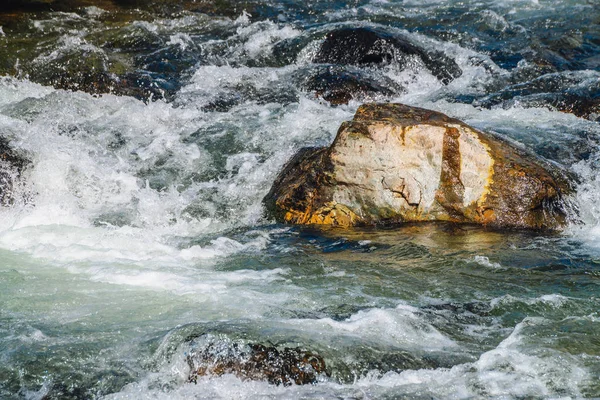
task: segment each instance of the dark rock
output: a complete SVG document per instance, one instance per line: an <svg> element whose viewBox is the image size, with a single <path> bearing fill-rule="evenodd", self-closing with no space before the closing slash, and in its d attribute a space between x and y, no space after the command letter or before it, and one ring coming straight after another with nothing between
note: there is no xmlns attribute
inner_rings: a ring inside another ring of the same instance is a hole
<svg viewBox="0 0 600 400"><path fill-rule="evenodd" d="M293 103L298 101L298 96L296 90L292 87L285 91L278 87L268 87L258 88L250 84L240 84L233 87L228 87L227 85L223 85L222 89L227 90L217 96L202 108L203 111L210 112L226 112L234 107L247 102L255 102L260 105L271 103L278 103L282 105Z"/></svg>
<svg viewBox="0 0 600 400"><path fill-rule="evenodd" d="M173 86L167 81L156 77L152 74L140 72L130 72L120 76L116 76L103 71L88 71L82 70L72 74L64 73L59 73L48 78L43 78L37 79L38 82L51 85L57 89L73 91L82 91L93 95L112 94L123 96L129 96L145 102L158 100L165 98L170 99L174 93L177 86Z"/></svg>
<svg viewBox="0 0 600 400"><path fill-rule="evenodd" d="M330 66L318 68L302 81L302 87L309 91L313 92L318 96L328 101L333 105L346 104L352 99L361 100L371 100L377 96L392 96L403 92L402 88L390 79L382 76L375 77L366 74L357 69L354 70L339 66Z"/></svg>
<svg viewBox="0 0 600 400"><path fill-rule="evenodd" d="M16 11L23 12L57 11L72 12L84 7L95 6L106 10L127 9L138 9L158 13L164 15L169 15L184 11L202 12L217 15L224 15L232 17L237 17L243 10L253 10L253 4L248 1L214 0L102 0L3 0L0 4L0 12L12 12Z"/></svg>
<svg viewBox="0 0 600 400"><path fill-rule="evenodd" d="M427 310L444 311L449 311L456 314L461 313L471 313L476 315L487 316L491 309L490 305L484 302L474 301L475 302L459 303L452 303L432 304L423 308Z"/></svg>
<svg viewBox="0 0 600 400"><path fill-rule="evenodd" d="M110 9L114 8L114 2L111 0L3 0L0 6L0 12L8 12L19 11L26 12L49 11L72 11L82 7L97 6L106 9Z"/></svg>
<svg viewBox="0 0 600 400"><path fill-rule="evenodd" d="M15 195L18 187L21 183L22 173L29 164L28 160L20 154L15 151L8 145L8 141L4 138L0 138L0 206L8 206L14 203L17 199Z"/></svg>
<svg viewBox="0 0 600 400"><path fill-rule="evenodd" d="M564 72L546 74L526 82L508 86L500 91L475 102L475 105L489 108L500 105L508 108L518 102L521 107L545 107L573 114L579 117L595 121L600 121L600 74L590 71L568 71Z"/></svg>
<svg viewBox="0 0 600 400"><path fill-rule="evenodd" d="M555 107L560 111L570 113L582 118L598 122L600 122L600 91L594 97L582 96L575 93L567 93L562 96L558 96L551 100L550 104Z"/></svg>
<svg viewBox="0 0 600 400"><path fill-rule="evenodd" d="M361 28L344 28L329 32L313 60L316 63L363 66L364 65L384 65L393 62L398 62L402 67L407 61L409 56L414 56L420 58L426 67L443 83L447 84L462 74L461 70L454 60L439 51L427 50L401 36L392 34L373 28L359 27Z"/></svg>
<svg viewBox="0 0 600 400"><path fill-rule="evenodd" d="M299 224L318 224L347 226L398 223L413 221L447 221L461 223L475 223L501 228L561 229L569 218L566 195L572 192L571 186L560 170L495 137L479 132L460 121L434 111L397 104L365 104L358 109L353 120L342 124L332 145L328 148L303 148L284 168L263 201L270 215L280 221Z"/></svg>
<svg viewBox="0 0 600 400"><path fill-rule="evenodd" d="M233 92L235 93L227 93L220 96L214 100L210 101L210 102L201 108L205 112L227 112L236 106L243 103L244 97L239 93Z"/></svg>
<svg viewBox="0 0 600 400"><path fill-rule="evenodd" d="M233 374L244 380L264 380L276 385L307 384L316 383L318 376L326 373L325 361L319 355L297 348L290 348L278 349L273 346L266 346L259 344L245 344L241 342L219 341L209 341L207 345L193 351L188 355L187 360L191 370L189 381L196 382L198 377L210 375L220 376L226 374Z"/></svg>

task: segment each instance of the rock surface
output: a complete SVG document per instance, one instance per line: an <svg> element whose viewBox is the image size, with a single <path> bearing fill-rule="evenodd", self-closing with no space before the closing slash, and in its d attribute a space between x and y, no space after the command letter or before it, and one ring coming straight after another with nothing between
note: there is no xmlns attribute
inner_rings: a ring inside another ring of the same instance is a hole
<svg viewBox="0 0 600 400"><path fill-rule="evenodd" d="M530 154L492 136L478 131L460 121L434 111L398 104L365 104L358 109L353 120L342 124L332 145L328 148L304 148L284 167L264 201L270 215L281 221L299 224L324 224L346 226L397 223L412 221L448 221L508 228L559 229L567 223L565 197L572 190L568 182L556 168L545 165Z"/></svg>
<svg viewBox="0 0 600 400"><path fill-rule="evenodd" d="M326 373L325 362L320 356L297 348L287 348L280 350L272 346L266 346L258 344L250 344L219 342L215 342L200 350L192 353L188 356L188 363L191 369L189 380L193 383L197 381L198 377L210 375L220 376L224 374L233 374L244 380L265 380L275 385L308 384L315 383L319 374Z"/></svg>
<svg viewBox="0 0 600 400"><path fill-rule="evenodd" d="M0 206L7 206L13 204L17 197L16 193L21 182L21 177L24 169L29 165L29 161L12 149L9 145L7 140L1 137L0 138Z"/></svg>
<svg viewBox="0 0 600 400"><path fill-rule="evenodd" d="M327 33L312 59L317 66L301 85L305 89L328 101L333 105L347 104L350 100L371 101L376 97L390 98L403 92L404 88L384 75L376 73L377 68L393 64L400 68L421 64L443 83L447 84L461 75L462 71L455 61L440 51L428 49L404 36L375 27L360 26L362 27L345 27L336 29ZM293 48L302 47L297 43L287 43ZM278 51L285 54L282 44Z"/></svg>
<svg viewBox="0 0 600 400"><path fill-rule="evenodd" d="M368 74L364 73L359 69L353 69L341 66L326 66L328 67L314 68L311 74L301 82L301 86L334 105L346 104L353 99L364 101L368 99L373 99L376 95L391 96L404 92L403 88L390 79L383 76L373 76L373 73Z"/></svg>
<svg viewBox="0 0 600 400"><path fill-rule="evenodd" d="M559 73L546 74L533 80L508 86L497 92L476 101L475 105L488 108L500 106L506 108L512 107L517 103L522 107L547 108L573 114L579 117L600 122L600 74L595 71L564 71Z"/></svg>
<svg viewBox="0 0 600 400"><path fill-rule="evenodd" d="M356 28L344 28L335 30L327 34L325 39L312 61L318 63L345 65L377 65L388 64L393 61L397 62L403 65L408 62L410 56L418 57L423 63L439 80L445 84L460 76L462 72L456 62L439 51L427 50L413 43L407 39L375 28L360 27Z"/></svg>

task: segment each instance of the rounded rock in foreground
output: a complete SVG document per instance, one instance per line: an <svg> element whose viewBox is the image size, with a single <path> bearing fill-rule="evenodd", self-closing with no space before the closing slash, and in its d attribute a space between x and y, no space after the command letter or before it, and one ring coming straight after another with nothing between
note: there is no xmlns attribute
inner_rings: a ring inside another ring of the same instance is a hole
<svg viewBox="0 0 600 400"><path fill-rule="evenodd" d="M478 131L455 119L434 111L398 104L367 104L360 107L352 121L343 123L333 144L328 148L303 149L286 166L265 198L266 207L272 216L281 221L299 224L323 224L345 226L397 223L415 221L447 221L463 223L474 223L503 228L559 229L567 223L568 215L565 198L573 189L559 171L531 155L496 138Z"/></svg>
<svg viewBox="0 0 600 400"><path fill-rule="evenodd" d="M287 386L293 384L299 385L316 383L318 376L326 373L325 361L319 355L296 348L290 348L278 349L273 346L268 346L231 341L210 341L204 346L191 352L187 358L191 371L189 378L189 382L196 382L199 377L210 375L219 376L226 374L233 374L244 380L265 380L272 384Z"/></svg>

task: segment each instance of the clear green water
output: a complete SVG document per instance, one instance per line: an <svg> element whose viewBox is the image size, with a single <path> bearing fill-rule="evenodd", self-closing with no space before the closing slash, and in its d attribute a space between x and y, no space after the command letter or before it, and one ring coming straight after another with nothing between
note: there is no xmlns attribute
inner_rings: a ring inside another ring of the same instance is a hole
<svg viewBox="0 0 600 400"><path fill-rule="evenodd" d="M263 228L262 233L270 232L266 247L188 265L164 265L160 263L84 262L55 263L5 251L2 255L2 396L40 396L46 392L58 398L88 398L117 391L115 398L157 397L210 398L239 390L242 397L419 397L568 396L593 398L598 391L598 290L599 262L592 249L571 238L539 236L528 233L497 233L474 228L425 225L378 231L352 231ZM324 356L332 375L314 386L281 388L262 383L243 382L231 376L204 378L195 385L185 382L186 341L207 334L217 337L308 348ZM241 243L246 238L233 234Z"/></svg>

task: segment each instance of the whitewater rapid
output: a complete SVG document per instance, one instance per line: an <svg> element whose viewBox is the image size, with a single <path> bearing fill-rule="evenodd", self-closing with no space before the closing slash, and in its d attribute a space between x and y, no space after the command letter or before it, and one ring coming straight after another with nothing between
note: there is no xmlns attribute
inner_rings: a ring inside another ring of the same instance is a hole
<svg viewBox="0 0 600 400"><path fill-rule="evenodd" d="M528 93L483 107L521 83L538 85L537 65L523 58L513 64L519 37L537 32L537 21L571 11L579 15L598 13L586 1L470 3L471 11L443 1L401 2L375 0L352 5L318 2L308 11L298 2L278 2L265 18L244 11L232 18L192 13L137 21L122 28L104 27L100 21L107 12L89 7L84 13L46 13L29 25L32 32L50 36L31 63L49 68L79 50L110 61L116 51L93 35L112 30L151 64L162 57L190 65L172 83L176 89L150 101L111 94L95 95L36 83L36 76L24 73L0 78L0 134L30 161L15 192L16 203L0 212L0 398L208 399L309 398L579 398L600 396L599 301L600 224L598 167L600 124L544 105L533 106ZM329 145L342 122L351 119L362 99L335 107L302 86L313 67L311 61L325 32L341 26L380 26L454 58L463 75L444 86L416 59L405 68L393 64L369 73L404 88L394 95L372 95L364 101L393 101L436 110L498 135L570 171L576 178L579 219L563 233L499 232L471 227L421 226L348 230L288 227L264 218L262 199L285 162L302 147ZM204 341L263 343L305 348L323 355L331 372L310 386L276 386L231 375L200 377L196 384L188 382L190 368L185 357ZM587 57L575 68L540 75L576 91L597 84L600 74ZM440 33L433 21L447 16L449 31ZM461 24L477 27L475 32L461 32ZM158 47L146 55L143 45ZM3 27L0 40L11 33ZM561 26L547 23L563 35Z"/></svg>

